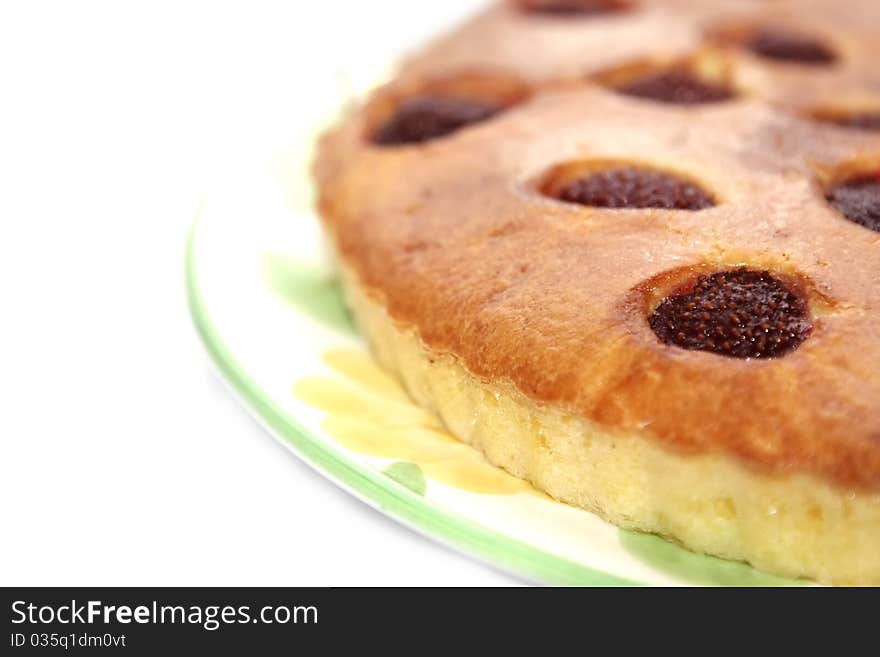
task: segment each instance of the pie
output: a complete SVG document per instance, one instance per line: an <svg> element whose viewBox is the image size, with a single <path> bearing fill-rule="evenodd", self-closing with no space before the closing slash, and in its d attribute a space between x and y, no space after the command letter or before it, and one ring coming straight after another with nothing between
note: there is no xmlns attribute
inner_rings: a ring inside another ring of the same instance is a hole
<svg viewBox="0 0 880 657"><path fill-rule="evenodd" d="M415 400L438 415L453 434L482 451L487 459L562 501L591 511L622 527L660 534L693 550L749 563L772 573L833 584L880 584L880 66L880 4L873 0L510 0L498 3L402 63L394 79L356 106L321 141L315 168L321 216L334 246L348 303L380 362L399 376Z"/></svg>

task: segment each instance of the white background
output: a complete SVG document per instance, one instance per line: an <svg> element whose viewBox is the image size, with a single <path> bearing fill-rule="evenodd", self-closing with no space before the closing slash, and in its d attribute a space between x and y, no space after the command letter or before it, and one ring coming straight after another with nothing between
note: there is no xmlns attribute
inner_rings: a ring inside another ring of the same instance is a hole
<svg viewBox="0 0 880 657"><path fill-rule="evenodd" d="M480 3L335 0L274 2L48 2L7 0L0 5L0 405L0 585L498 585L517 581L424 539L356 501L305 466L254 424L211 373L186 314L182 261L186 230L203 192L226 165L306 135L338 99L341 76L352 80L475 8Z"/></svg>

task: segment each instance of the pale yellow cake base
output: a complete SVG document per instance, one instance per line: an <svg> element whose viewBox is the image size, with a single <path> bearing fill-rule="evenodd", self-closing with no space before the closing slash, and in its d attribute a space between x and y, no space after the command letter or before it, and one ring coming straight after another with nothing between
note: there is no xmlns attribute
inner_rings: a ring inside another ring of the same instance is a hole
<svg viewBox="0 0 880 657"><path fill-rule="evenodd" d="M556 499L594 512L618 526L667 536L695 551L747 562L768 572L789 577L803 577L829 584L880 584L880 494L844 490L806 475L773 477L751 470L722 455L680 455L661 447L648 436L612 434L580 418L531 401L505 382L478 380L450 355L435 353L424 346L413 330L397 326L378 301L368 294L351 271L341 272L348 303L381 363L399 376L416 402L437 414L456 437L480 449L489 461L528 481Z"/></svg>

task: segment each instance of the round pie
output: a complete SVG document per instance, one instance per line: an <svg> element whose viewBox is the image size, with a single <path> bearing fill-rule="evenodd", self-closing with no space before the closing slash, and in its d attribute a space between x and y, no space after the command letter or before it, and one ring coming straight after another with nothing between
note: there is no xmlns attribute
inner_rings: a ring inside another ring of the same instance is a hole
<svg viewBox="0 0 880 657"><path fill-rule="evenodd" d="M511 0L496 4L403 63L393 81L374 92L323 138L315 167L321 215L335 247L348 303L382 364L398 374L415 400L437 414L455 436L481 450L487 459L562 501L590 510L622 527L660 534L698 551L745 562L774 573L836 584L880 584L880 67L880 5L874 0Z"/></svg>

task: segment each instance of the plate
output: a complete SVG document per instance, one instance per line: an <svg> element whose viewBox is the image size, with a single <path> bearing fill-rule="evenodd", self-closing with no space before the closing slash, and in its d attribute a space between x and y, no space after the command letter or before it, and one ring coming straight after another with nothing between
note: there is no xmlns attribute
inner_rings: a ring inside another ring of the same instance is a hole
<svg viewBox="0 0 880 657"><path fill-rule="evenodd" d="M411 402L398 382L375 363L345 308L312 203L307 167L311 147L308 140L229 175L203 202L189 236L186 265L188 300L196 329L219 374L262 425L302 460L366 503L418 531L536 583L571 585L792 585L800 582L774 577L740 563L695 554L656 536L621 530L586 511L554 501L523 482L488 464L479 452L448 435L436 419Z"/></svg>

